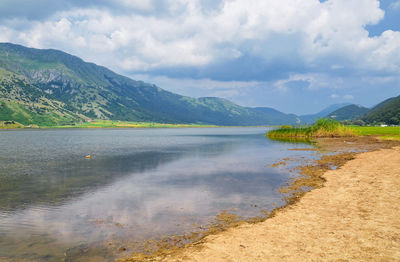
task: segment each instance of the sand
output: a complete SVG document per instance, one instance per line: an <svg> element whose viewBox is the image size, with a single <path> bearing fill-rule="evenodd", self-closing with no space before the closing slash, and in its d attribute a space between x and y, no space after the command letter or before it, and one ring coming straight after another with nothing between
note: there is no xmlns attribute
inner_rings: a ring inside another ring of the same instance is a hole
<svg viewBox="0 0 400 262"><path fill-rule="evenodd" d="M208 236L199 243L195 243L164 258L152 258L156 260L175 261L400 261L400 146L389 149L383 149L376 151L357 154L354 160L350 160L338 169L325 172L323 176L326 180L324 186L307 193L297 202L281 210L273 217L263 222L255 224L245 224L214 235Z"/></svg>

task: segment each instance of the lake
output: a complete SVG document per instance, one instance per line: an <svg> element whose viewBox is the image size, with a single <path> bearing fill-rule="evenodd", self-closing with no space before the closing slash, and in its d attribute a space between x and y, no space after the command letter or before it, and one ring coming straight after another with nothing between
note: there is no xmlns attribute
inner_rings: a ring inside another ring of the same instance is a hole
<svg viewBox="0 0 400 262"><path fill-rule="evenodd" d="M290 170L302 161L289 161L288 165L274 168L268 166L284 158L313 159L319 157L318 152L287 150L294 148L309 148L313 146L305 144L271 141L264 136L268 129L263 127L245 128L122 129L65 129L0 131L0 260L37 261L78 261L111 261L116 257L128 255L135 243L168 235L183 234L195 229L199 225L206 225L224 210L245 217L261 216L264 211L285 204L278 189L296 174ZM91 159L84 158L90 154Z"/></svg>

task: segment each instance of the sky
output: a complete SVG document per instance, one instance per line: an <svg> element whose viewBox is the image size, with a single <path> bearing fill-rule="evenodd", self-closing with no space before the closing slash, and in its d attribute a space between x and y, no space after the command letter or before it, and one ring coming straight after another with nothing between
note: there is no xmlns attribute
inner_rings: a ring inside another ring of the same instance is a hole
<svg viewBox="0 0 400 262"><path fill-rule="evenodd" d="M341 103L354 103L370 107L387 98L400 95L400 0L241 0L9 0L0 0L0 42L9 42L36 48L49 48L61 50L80 57L86 61L105 66L116 72L134 79L156 84L162 88L180 94L194 97L215 96L228 99L240 105L272 107L287 113L303 114L316 112L332 104Z"/></svg>

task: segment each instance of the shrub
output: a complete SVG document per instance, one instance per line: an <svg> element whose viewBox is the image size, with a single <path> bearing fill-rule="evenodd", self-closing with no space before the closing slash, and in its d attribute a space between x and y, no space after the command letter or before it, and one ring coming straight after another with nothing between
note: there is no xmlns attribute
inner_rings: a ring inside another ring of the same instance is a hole
<svg viewBox="0 0 400 262"><path fill-rule="evenodd" d="M336 137L353 136L357 135L356 131L353 128L345 126L339 122L332 119L326 118L322 118L324 119L319 119L312 125L308 127L292 128L281 128L268 132L267 135L270 138L291 138L298 137L302 138L321 137Z"/></svg>

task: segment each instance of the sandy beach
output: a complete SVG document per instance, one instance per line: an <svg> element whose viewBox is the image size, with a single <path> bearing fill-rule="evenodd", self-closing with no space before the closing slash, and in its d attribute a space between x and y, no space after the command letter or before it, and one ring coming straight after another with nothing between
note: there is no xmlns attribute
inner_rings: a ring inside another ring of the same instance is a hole
<svg viewBox="0 0 400 262"><path fill-rule="evenodd" d="M245 224L214 235L208 236L199 243L195 243L183 249L179 249L171 254L158 259L154 257L150 260L177 261L400 261L400 146L375 151L356 154L354 159L349 161L339 168L335 170L326 171L322 177L326 180L323 187L315 189L307 193L297 202L282 209L273 217L263 222L255 224Z"/></svg>

